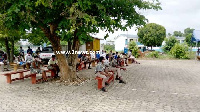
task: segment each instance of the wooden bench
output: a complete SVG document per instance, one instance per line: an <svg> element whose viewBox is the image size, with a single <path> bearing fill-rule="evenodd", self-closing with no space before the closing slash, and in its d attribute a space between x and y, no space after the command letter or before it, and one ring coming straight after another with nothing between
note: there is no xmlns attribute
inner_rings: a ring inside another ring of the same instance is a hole
<svg viewBox="0 0 200 112"><path fill-rule="evenodd" d="M101 89L102 88L102 84L103 78L96 76L95 80L98 80L98 89ZM112 82L113 80L114 82L114 74L108 79L108 83Z"/></svg>
<svg viewBox="0 0 200 112"><path fill-rule="evenodd" d="M24 78L25 78L23 73L26 72L30 71L28 70L22 70L24 71L11 72L3 74L5 77L6 75L7 81L7 83L11 84L12 81L20 80L24 80ZM19 72L19 78L12 79L12 77L10 77L14 74L18 74Z"/></svg>
<svg viewBox="0 0 200 112"><path fill-rule="evenodd" d="M85 69L86 68L83 62L81 62L78 67L78 69L79 71Z"/></svg>
<svg viewBox="0 0 200 112"><path fill-rule="evenodd" d="M12 72L6 73L2 75L6 76L7 80L7 83L11 84L13 81L20 80L24 80L25 78L29 78L30 76L31 80L31 83L34 84L38 83L42 81L42 78L38 79L36 79L36 75L38 74L34 73L31 73L24 76L24 72L27 72L31 70L21 70L23 71ZM45 72L51 72L51 76L46 77L48 78L53 78L55 76L55 72L54 72L51 70L45 70ZM14 74L19 74L19 78L16 78L12 79L12 77L10 77Z"/></svg>

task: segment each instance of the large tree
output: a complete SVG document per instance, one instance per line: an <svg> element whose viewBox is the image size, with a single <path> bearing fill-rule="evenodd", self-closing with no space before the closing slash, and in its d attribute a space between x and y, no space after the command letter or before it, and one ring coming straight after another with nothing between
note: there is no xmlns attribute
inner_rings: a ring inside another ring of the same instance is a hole
<svg viewBox="0 0 200 112"><path fill-rule="evenodd" d="M155 10L161 9L159 1L157 0L144 1L140 0L1 0L0 13L4 15L2 19L7 23L7 27L13 28L15 26L19 26L21 30L29 29L40 28L51 43L55 51L61 51L61 46L60 44L61 36L66 38L69 40L68 45L70 45L69 49L78 50L81 40L86 40L92 37L88 34L93 33L98 33L100 29L105 29L109 32L113 32L119 29L126 30L127 27L137 26L145 24L147 19L136 10L156 9ZM60 54L55 54L58 59L58 64L61 70L61 80L72 81L76 79L75 68L75 61L73 61L72 68L73 69L69 69L68 63L64 55ZM76 56L77 55L73 55L71 60L75 60ZM123 20L127 22L122 25ZM108 36L107 34L105 38Z"/></svg>
<svg viewBox="0 0 200 112"><path fill-rule="evenodd" d="M166 36L166 29L162 26L155 23L150 23L144 26L145 27L140 28L137 34L139 38L139 42L140 42L146 46L150 46L152 50L153 45L154 46L161 46L163 41L164 41L164 39Z"/></svg>

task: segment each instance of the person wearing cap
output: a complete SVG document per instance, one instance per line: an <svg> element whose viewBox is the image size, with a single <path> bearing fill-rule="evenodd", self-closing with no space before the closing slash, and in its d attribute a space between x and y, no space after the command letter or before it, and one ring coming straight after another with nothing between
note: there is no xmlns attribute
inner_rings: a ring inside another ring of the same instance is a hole
<svg viewBox="0 0 200 112"><path fill-rule="evenodd" d="M58 74L60 71L59 66L56 64L58 63L56 59L56 56L54 55L53 54L51 59L50 59L48 63L48 67L47 68L51 70L53 70L54 74L55 72L55 77L54 78L60 77L58 75Z"/></svg>

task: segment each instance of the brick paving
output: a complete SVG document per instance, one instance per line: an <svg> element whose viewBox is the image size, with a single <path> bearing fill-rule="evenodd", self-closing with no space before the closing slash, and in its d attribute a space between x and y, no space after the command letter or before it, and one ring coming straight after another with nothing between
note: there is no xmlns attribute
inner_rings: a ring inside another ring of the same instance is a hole
<svg viewBox="0 0 200 112"><path fill-rule="evenodd" d="M30 79L26 79L23 81L16 81L11 84L7 84L5 76L0 75L0 112L200 112L200 62L192 60L138 60L142 63L140 65L136 64L132 64L128 66L126 72L122 71L122 74L127 83L128 84L121 84L116 81L107 87L108 92L104 93L97 89L97 82L94 75L94 68L91 70L85 70L77 73L81 77L88 77L91 79L80 86L65 86L58 83L43 83L32 85Z"/></svg>

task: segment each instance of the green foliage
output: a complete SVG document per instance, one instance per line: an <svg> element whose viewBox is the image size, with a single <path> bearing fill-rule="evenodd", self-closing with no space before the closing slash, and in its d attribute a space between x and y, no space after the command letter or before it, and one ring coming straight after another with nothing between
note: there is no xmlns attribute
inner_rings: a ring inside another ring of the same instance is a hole
<svg viewBox="0 0 200 112"><path fill-rule="evenodd" d="M195 47L196 46L196 42L192 42L191 38L192 40L192 34L194 30L195 29L187 28L184 30L184 36L186 37L185 40L185 41L188 45L189 46ZM197 45L199 48L200 44L199 41Z"/></svg>
<svg viewBox="0 0 200 112"><path fill-rule="evenodd" d="M182 37L183 35L184 34L180 31L174 31L173 34L173 36L178 37Z"/></svg>
<svg viewBox="0 0 200 112"><path fill-rule="evenodd" d="M164 39L166 36L166 30L163 26L153 23L151 23L144 26L145 27L140 28L137 35L139 36L139 42L143 43L146 46L161 46L163 41L164 41Z"/></svg>
<svg viewBox="0 0 200 112"><path fill-rule="evenodd" d="M185 44L176 43L174 46L173 48L172 46L172 50L171 48L170 52L175 58L182 59L188 59L189 57L189 51L188 53L189 48L187 44L183 43Z"/></svg>
<svg viewBox="0 0 200 112"><path fill-rule="evenodd" d="M152 58L159 58L160 56L158 51L154 51L149 53L148 52L147 57Z"/></svg>
<svg viewBox="0 0 200 112"><path fill-rule="evenodd" d="M54 25L57 35L68 41L72 39L75 35L73 35L77 28L78 29L76 34L79 38L79 40L83 40L90 37L89 36L90 33L98 33L100 29L104 29L109 32L113 32L119 29L123 30L127 30L127 27L131 27L135 25L138 26L143 25L148 21L145 17L136 10L138 9L142 10L151 9L157 10L161 9L160 4L158 0L142 1L140 0L136 2L132 0L113 0L115 1L107 0L102 1L100 0L53 0L55 1L49 0L37 0L33 1L27 0L20 1L22 0L5 0L7 1L2 1L0 13L4 16L0 18L5 21L6 27L10 28L14 28L19 27L19 30L31 29L39 28L45 31L49 31L46 29L50 29L50 25ZM127 22L124 24L122 24L121 20L125 20ZM48 34L44 34L47 36Z"/></svg>
<svg viewBox="0 0 200 112"><path fill-rule="evenodd" d="M104 50L111 52L110 51L110 50L114 51L115 50L115 46L113 45L104 45Z"/></svg>
<svg viewBox="0 0 200 112"><path fill-rule="evenodd" d="M139 49L135 41L131 41L129 44L129 50L132 50L132 53L137 59L139 55L139 52L138 54Z"/></svg>
<svg viewBox="0 0 200 112"><path fill-rule="evenodd" d="M186 28L185 30L184 28L184 36L186 36L190 34L192 34L195 29L190 28Z"/></svg>
<svg viewBox="0 0 200 112"><path fill-rule="evenodd" d="M165 44L162 49L164 49L162 50L166 53L169 52L174 45L178 42L174 36L170 37L165 39Z"/></svg>
<svg viewBox="0 0 200 112"><path fill-rule="evenodd" d="M48 38L46 38L44 34L41 30L37 28L38 29L34 28L36 29L30 29L32 30L28 32L30 33L26 33L28 34L22 36L23 39L28 39L28 41L34 45L41 45L48 42Z"/></svg>
<svg viewBox="0 0 200 112"><path fill-rule="evenodd" d="M60 44L63 45L68 45L68 42L66 41L61 41Z"/></svg>

